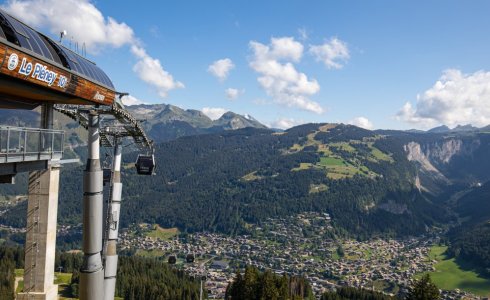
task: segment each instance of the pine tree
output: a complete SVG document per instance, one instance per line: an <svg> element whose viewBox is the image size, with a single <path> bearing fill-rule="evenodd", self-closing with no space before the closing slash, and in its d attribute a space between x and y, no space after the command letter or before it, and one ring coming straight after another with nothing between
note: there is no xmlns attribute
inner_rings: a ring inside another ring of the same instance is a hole
<svg viewBox="0 0 490 300"><path fill-rule="evenodd" d="M258 285L259 276L259 272L257 268L247 266L245 270L244 281L244 291L242 300L243 299L257 299Z"/></svg>
<svg viewBox="0 0 490 300"><path fill-rule="evenodd" d="M261 288L260 299L267 300L275 300L279 299L279 293L276 286L275 281L275 277L271 270L266 270L262 276L263 276L262 280L261 281Z"/></svg>
<svg viewBox="0 0 490 300"><path fill-rule="evenodd" d="M406 298L408 300L435 300L440 299L440 294L439 290L436 285L432 282L429 274L425 274L421 279L417 280L409 290L408 294Z"/></svg>
<svg viewBox="0 0 490 300"><path fill-rule="evenodd" d="M289 299L289 280L288 275L287 277L285 273L281 278L280 280L278 290L279 288L279 299Z"/></svg>

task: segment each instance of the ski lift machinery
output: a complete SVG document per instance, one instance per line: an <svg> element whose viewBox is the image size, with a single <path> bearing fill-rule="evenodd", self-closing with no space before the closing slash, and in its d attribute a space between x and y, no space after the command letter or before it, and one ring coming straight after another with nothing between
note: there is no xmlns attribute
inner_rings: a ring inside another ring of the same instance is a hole
<svg viewBox="0 0 490 300"><path fill-rule="evenodd" d="M114 104L108 109L99 109L99 114L103 114L111 115L123 125L119 129L112 127L107 127L101 132L102 138L102 146L107 147L113 147L115 138L132 137L137 148L141 151L138 155L135 164L137 174L142 175L156 175L156 166L153 141L148 138L145 133L138 120L137 120L127 112L121 100L122 97L127 95L127 93L116 93L119 97L115 99ZM73 119L78 120L83 127L87 128L86 122L88 118L84 114L80 114L81 111L73 108L68 105L56 105L55 109ZM108 183L111 176L110 166L104 167L104 183Z"/></svg>
<svg viewBox="0 0 490 300"><path fill-rule="evenodd" d="M127 111L122 103L121 98L128 94L122 93L115 93L119 97L110 105L96 105L89 108L77 105L63 104L55 104L54 109L63 114L77 121L84 128L95 134L90 135L93 142L88 141L98 158L99 146L114 150L112 168L109 167L110 163L104 164L101 179L106 185L110 184L110 190L107 202L107 212L104 229L102 218L95 226L86 226L88 218L84 218L84 240L86 236L91 241L98 236L103 236L103 241L100 248L95 248L100 255L101 267L103 274L103 283L96 280L92 272L83 272L84 280L80 285L81 293L81 299L92 299L88 295L104 293L112 298L115 291L117 268L117 246L122 185L120 173L123 139L128 138L133 139L133 144L140 152L135 163L137 174L146 175L151 175L155 173L154 145L153 141L149 139L139 121ZM96 215L97 207L91 204L87 210L90 216ZM84 241L84 259L89 256L90 247L86 246ZM88 191L98 185L89 180ZM84 198L84 203L91 203Z"/></svg>

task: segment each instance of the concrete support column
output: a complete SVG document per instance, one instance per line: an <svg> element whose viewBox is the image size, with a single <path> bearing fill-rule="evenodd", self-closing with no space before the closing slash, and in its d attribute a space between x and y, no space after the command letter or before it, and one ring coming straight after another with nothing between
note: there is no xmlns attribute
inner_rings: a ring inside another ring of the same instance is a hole
<svg viewBox="0 0 490 300"><path fill-rule="evenodd" d="M84 172L83 187L84 191L83 202L83 243L82 247L84 255L83 264L80 271L80 300L102 300L104 295L104 272L101 254L102 250L103 214L103 173L100 164L99 144L100 140L99 131L99 116L95 113L91 112L89 115L88 134L88 156L86 168Z"/></svg>
<svg viewBox="0 0 490 300"><path fill-rule="evenodd" d="M25 300L50 300L57 299L58 286L54 284L55 251L56 243L57 217L59 182L59 168L56 164L56 162L52 162L48 169L43 171L34 171L29 173L28 198L27 223L26 231L25 254L24 287L23 292L18 294L17 299ZM42 114L41 127L51 129L53 122L53 109L52 105L46 105L42 107Z"/></svg>
<svg viewBox="0 0 490 300"><path fill-rule="evenodd" d="M121 162L122 146L117 138L115 140L113 166L111 193L111 197L108 209L108 213L109 219L106 225L107 226L106 230L108 234L106 243L105 256L104 300L114 300L116 282L117 266L118 261L117 248L118 233L120 210L122 189L121 174Z"/></svg>

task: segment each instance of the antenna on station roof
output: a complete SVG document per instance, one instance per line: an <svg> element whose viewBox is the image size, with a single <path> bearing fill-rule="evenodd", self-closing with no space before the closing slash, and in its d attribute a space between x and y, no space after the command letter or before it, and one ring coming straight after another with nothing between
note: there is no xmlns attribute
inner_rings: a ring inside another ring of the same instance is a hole
<svg viewBox="0 0 490 300"><path fill-rule="evenodd" d="M64 30L60 32L60 38L59 42L62 43L62 41L63 37L67 35L67 31L65 30Z"/></svg>

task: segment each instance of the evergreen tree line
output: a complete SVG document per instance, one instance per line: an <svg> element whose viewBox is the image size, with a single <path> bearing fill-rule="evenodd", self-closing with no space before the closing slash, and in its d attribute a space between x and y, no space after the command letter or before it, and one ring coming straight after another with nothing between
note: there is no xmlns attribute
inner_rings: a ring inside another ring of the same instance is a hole
<svg viewBox="0 0 490 300"><path fill-rule="evenodd" d="M457 212L461 218L465 220L461 225L451 230L448 235L450 242L450 246L448 250L449 254L457 258L461 258L465 261L470 262L479 267L480 271L488 276L490 275L490 201L488 201L490 194L490 182L486 182L480 187L475 188L469 193L457 200L456 207Z"/></svg>
<svg viewBox="0 0 490 300"><path fill-rule="evenodd" d="M394 300L399 298L395 297L389 296L379 292L363 289L351 287L341 287L333 291L325 292L320 299L323 300Z"/></svg>
<svg viewBox="0 0 490 300"><path fill-rule="evenodd" d="M199 299L200 289L200 281L185 274L182 270L178 270L170 266L165 262L150 258L146 258L135 256L128 257L124 256L119 256L115 296L123 298L127 300L137 300L141 299L150 300L195 300ZM78 268L72 272L71 291L73 296L78 296L80 274ZM207 293L203 289L203 299L207 299Z"/></svg>
<svg viewBox="0 0 490 300"><path fill-rule="evenodd" d="M7 247L2 245L0 248L0 299L5 300L13 300L15 297L14 284L15 286L15 269L23 267L24 254L22 248L18 247Z"/></svg>
<svg viewBox="0 0 490 300"><path fill-rule="evenodd" d="M238 270L233 281L227 287L225 299L230 300L289 300L315 299L311 288L307 280L303 277L294 276L290 277L285 274L280 276L269 270L261 272L255 267L251 266L246 266L243 276Z"/></svg>
<svg viewBox="0 0 490 300"><path fill-rule="evenodd" d="M409 288L407 294L399 297L386 295L382 293L361 288L347 287L342 287L338 288L334 291L326 292L321 296L320 300L394 300L398 299L413 300L436 300L440 299L440 293L438 288L431 282L430 275L426 274L419 279L415 281L413 285Z"/></svg>
<svg viewBox="0 0 490 300"><path fill-rule="evenodd" d="M465 226L461 226L450 233L450 237L451 243L448 249L448 254L457 258L461 258L465 261L469 262L478 267L479 271L488 276L490 276L490 220L487 222L478 224L474 226L467 225Z"/></svg>
<svg viewBox="0 0 490 300"><path fill-rule="evenodd" d="M137 300L141 299L154 300L195 300L199 299L200 287L199 279L195 279L187 275L182 271L171 267L165 262L149 258L134 256L129 257L125 256L119 256L116 289L116 296L129 300ZM13 300L15 296L14 286L15 284L15 269L20 269L24 268L24 251L22 247L14 247L2 245L0 248L0 300ZM78 284L80 275L79 270L83 262L83 256L80 254L57 252L55 260L55 270L59 271L59 267L65 273L72 273L72 280L70 285L72 296L77 298L79 290ZM207 299L207 293L204 289L202 298Z"/></svg>
<svg viewBox="0 0 490 300"><path fill-rule="evenodd" d="M290 300L315 299L311 288L308 281L304 278L294 276L290 277L285 274L281 276L277 275L270 270L266 270L261 273L256 267L250 266L246 266L243 276L238 270L233 280L228 286L226 292L225 300ZM414 282L405 295L399 297L386 295L380 292L372 291L361 288L349 287L339 287L333 291L326 292L321 295L320 300L395 300L399 299L412 300L436 300L440 299L440 294L439 290L431 280L429 275L427 274Z"/></svg>

